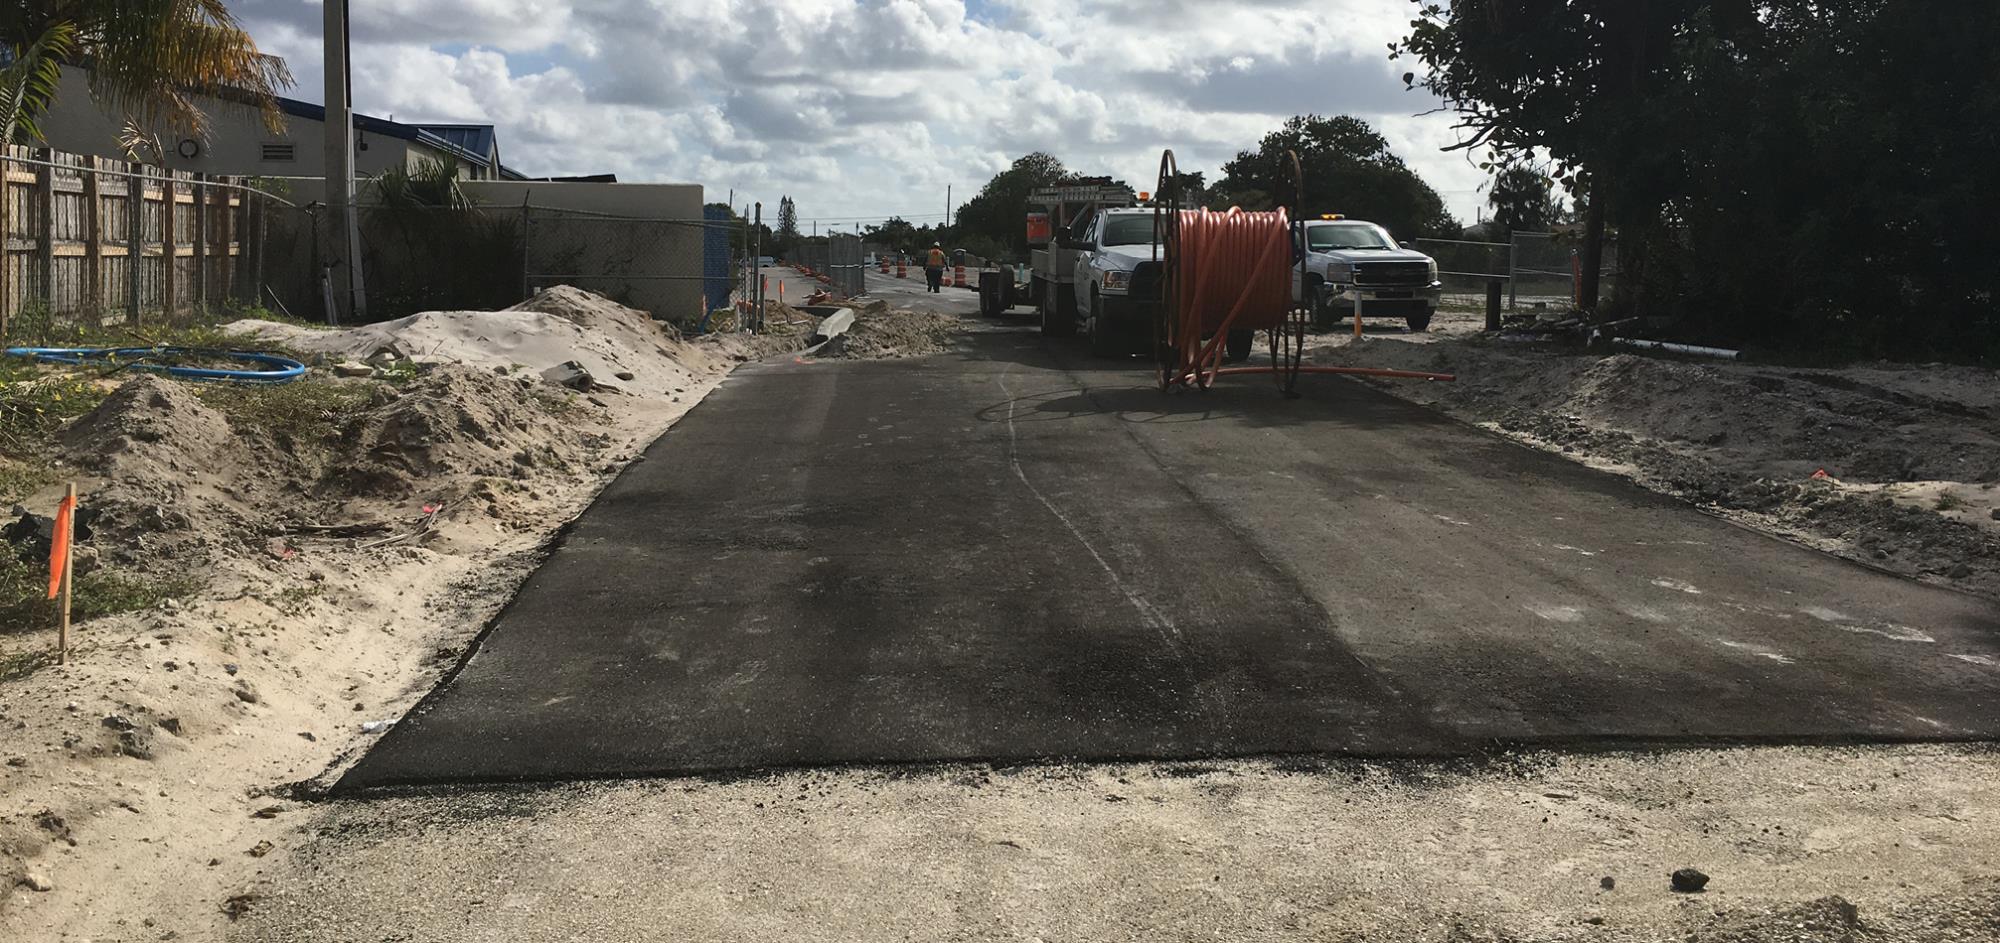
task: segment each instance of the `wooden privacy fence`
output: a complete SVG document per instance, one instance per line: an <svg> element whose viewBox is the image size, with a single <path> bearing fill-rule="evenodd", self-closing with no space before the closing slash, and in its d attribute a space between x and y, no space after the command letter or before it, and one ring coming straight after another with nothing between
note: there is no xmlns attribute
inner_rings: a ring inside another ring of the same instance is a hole
<svg viewBox="0 0 2000 943"><path fill-rule="evenodd" d="M261 234L267 196L242 186L242 179L171 171L138 163L7 145L0 161L0 244L4 244L4 261L0 261L0 336L7 336L23 313L45 313L55 323L138 324L150 317L171 318L222 305L231 299L254 300L261 266Z"/></svg>

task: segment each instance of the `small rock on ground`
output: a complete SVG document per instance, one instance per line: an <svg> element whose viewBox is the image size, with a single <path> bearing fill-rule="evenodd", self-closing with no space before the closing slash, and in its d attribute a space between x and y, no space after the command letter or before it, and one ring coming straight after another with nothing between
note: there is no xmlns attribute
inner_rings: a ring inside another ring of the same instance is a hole
<svg viewBox="0 0 2000 943"><path fill-rule="evenodd" d="M1685 893L1695 893L1703 891L1710 879L1708 875L1696 869L1689 868L1674 871L1671 876L1672 887L1676 892Z"/></svg>

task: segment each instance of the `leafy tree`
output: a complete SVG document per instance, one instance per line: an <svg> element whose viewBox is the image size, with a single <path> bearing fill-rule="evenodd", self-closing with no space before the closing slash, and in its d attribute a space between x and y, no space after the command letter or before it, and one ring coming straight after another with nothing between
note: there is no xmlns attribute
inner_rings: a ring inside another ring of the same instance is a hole
<svg viewBox="0 0 2000 943"><path fill-rule="evenodd" d="M794 201L786 195L781 197L777 214L776 243L780 249L797 244L800 238L797 222L797 215Z"/></svg>
<svg viewBox="0 0 2000 943"><path fill-rule="evenodd" d="M918 228L898 215L889 219L878 225L871 225L866 228L867 239L904 252L914 251L919 244L929 244L921 240Z"/></svg>
<svg viewBox="0 0 2000 943"><path fill-rule="evenodd" d="M60 80L60 60L71 52L74 44L74 30L68 23L53 25L29 45L0 50L0 60L6 64L0 70L0 143L37 140L42 137L36 120L53 103Z"/></svg>
<svg viewBox="0 0 2000 943"><path fill-rule="evenodd" d="M1179 193L1182 201L1185 205L1202 206L1207 204L1211 195L1210 189L1206 184L1205 173L1200 171L1188 172L1178 172L1173 182Z"/></svg>
<svg viewBox="0 0 2000 943"><path fill-rule="evenodd" d="M1299 211L1308 216L1334 212L1383 224L1401 240L1423 235L1456 236L1460 227L1447 211L1440 196L1389 149L1387 141L1366 122L1350 116L1325 117L1312 115L1290 118L1281 129L1266 134L1255 150L1243 151L1223 166L1223 176L1210 203L1225 199L1248 209L1265 209L1288 200L1294 183L1286 152L1297 151L1303 171L1305 191Z"/></svg>
<svg viewBox="0 0 2000 943"><path fill-rule="evenodd" d="M1494 221L1507 232L1548 232L1561 217L1562 209L1553 196L1550 179L1534 168L1519 163L1497 169L1489 189L1488 202L1494 211Z"/></svg>
<svg viewBox="0 0 2000 943"><path fill-rule="evenodd" d="M205 136L209 117L202 109L201 95L258 108L272 129L282 126L272 95L291 85L292 77L281 59L261 53L250 36L238 26L222 0L16 0L0 8L0 47L7 50L4 100L0 100L0 127L16 135L34 129L34 120L53 102L53 83L34 88L19 81L20 75L47 77L50 64L79 66L88 70L91 93L99 103L123 116L130 139L145 137L160 127Z"/></svg>
<svg viewBox="0 0 2000 943"><path fill-rule="evenodd" d="M1671 77L1670 58L1675 37L1686 30L1696 9L1711 5L1709 0L1567 0L1455 0L1449 5L1417 0L1420 12L1404 42L1393 46L1392 59L1408 54L1426 67L1426 74L1406 73L1405 81L1432 91L1457 113L1466 135L1454 148L1488 147L1506 157L1540 148L1558 162L1556 177L1577 188L1571 169L1587 170L1597 189L1590 196L1583 255L1585 308L1595 309L1603 238L1607 221L1644 228L1658 213L1657 189L1647 182L1674 162L1645 113L1646 103ZM1758 0L1721 0L1727 22L1739 28Z"/></svg>
<svg viewBox="0 0 2000 943"><path fill-rule="evenodd" d="M413 169L398 165L386 169L372 181L378 204L383 207L397 210L435 208L464 209L472 204L458 183L460 168L456 158L447 156L441 159L421 159Z"/></svg>
<svg viewBox="0 0 2000 943"><path fill-rule="evenodd" d="M2000 121L2000 74L1990 59L2000 40L2000 6L1915 0L1453 0L1449 8L1427 3L1397 53L1415 57L1426 71L1407 79L1440 95L1459 116L1466 142L1513 154L1541 149L1584 202L1590 230L1617 229L1619 264L1613 304L1618 313L1673 316L1685 337L1719 343L1882 356L2000 360L2000 268L1990 261L2000 253L2000 183L1987 167Z"/></svg>
<svg viewBox="0 0 2000 943"><path fill-rule="evenodd" d="M1058 158L1043 152L1035 152L1017 159L1009 168L990 179L978 194L959 208L954 221L955 234L961 239L977 236L985 238L988 246L1025 257L1027 250L1025 223L1030 192L1038 188L1065 184L1079 179Z"/></svg>

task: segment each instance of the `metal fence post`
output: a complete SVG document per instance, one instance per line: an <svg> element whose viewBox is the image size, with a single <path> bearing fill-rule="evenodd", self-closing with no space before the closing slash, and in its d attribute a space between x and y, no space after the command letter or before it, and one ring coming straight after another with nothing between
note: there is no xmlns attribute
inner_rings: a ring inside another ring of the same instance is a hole
<svg viewBox="0 0 2000 943"><path fill-rule="evenodd" d="M752 257L752 276L756 294L750 319L753 323L752 330L762 330L765 313L765 304L763 280L761 270L761 202L756 202L752 226L753 249Z"/></svg>
<svg viewBox="0 0 2000 943"><path fill-rule="evenodd" d="M530 275L531 266L530 257L531 248L530 235L532 223L530 204L524 194L522 209L521 223L522 267L522 299L525 300L532 296L532 287Z"/></svg>
<svg viewBox="0 0 2000 943"><path fill-rule="evenodd" d="M1509 253L1509 273L1507 307L1510 311L1516 308L1519 277L1518 253L1519 249L1519 234L1510 232Z"/></svg>
<svg viewBox="0 0 2000 943"><path fill-rule="evenodd" d="M253 306L259 307L263 306L264 256L267 233L269 208L265 200L255 194L245 193L243 206L246 218L254 220L254 226L248 226L252 239L247 248L248 271L243 279L245 293Z"/></svg>

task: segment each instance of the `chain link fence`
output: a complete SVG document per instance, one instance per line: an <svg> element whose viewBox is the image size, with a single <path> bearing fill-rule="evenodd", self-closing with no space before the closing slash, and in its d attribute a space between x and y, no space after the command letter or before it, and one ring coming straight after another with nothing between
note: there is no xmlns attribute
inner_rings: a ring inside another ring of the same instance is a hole
<svg viewBox="0 0 2000 943"><path fill-rule="evenodd" d="M1519 232L1512 234L1510 276L1507 294L1508 308L1553 308L1576 304L1581 268L1581 237L1571 233L1540 233ZM1599 298L1612 297L1618 275L1616 266L1617 246L1615 238L1607 237L1604 242L1600 275Z"/></svg>
<svg viewBox="0 0 2000 943"><path fill-rule="evenodd" d="M1420 238L1415 241L1417 250L1430 256L1438 265L1442 291L1441 304L1448 307L1483 308L1489 283L1496 279L1506 282L1510 278L1509 261L1511 249L1509 244L1427 238Z"/></svg>
<svg viewBox="0 0 2000 943"><path fill-rule="evenodd" d="M844 297L854 297L866 291L865 280L866 253L862 237L858 235L836 233L827 235L822 241L807 241L790 250L789 259L813 274L827 277L832 290Z"/></svg>
<svg viewBox="0 0 2000 943"><path fill-rule="evenodd" d="M1439 266L1443 305L1483 308L1488 284L1497 279L1503 283L1505 306L1509 309L1547 307L1565 307L1575 304L1580 270L1580 237L1574 234L1517 232L1505 243L1419 238L1414 247L1434 259ZM1616 241L1606 238L1599 297L1610 297L1616 283Z"/></svg>
<svg viewBox="0 0 2000 943"><path fill-rule="evenodd" d="M728 276L711 273L706 254L712 228L726 241L730 224L712 220L615 217L574 211L531 207L521 210L525 226L524 265L519 288L524 295L555 284L572 285L652 313L655 317L690 325L700 323L710 309L711 279L727 284Z"/></svg>
<svg viewBox="0 0 2000 943"><path fill-rule="evenodd" d="M287 220L306 212L277 196L246 185L241 178L175 172L138 163L10 145L0 148L0 334L39 341L59 326L131 326L265 303L268 273L292 266L300 251Z"/></svg>

